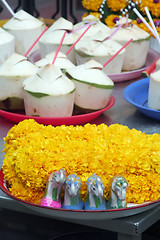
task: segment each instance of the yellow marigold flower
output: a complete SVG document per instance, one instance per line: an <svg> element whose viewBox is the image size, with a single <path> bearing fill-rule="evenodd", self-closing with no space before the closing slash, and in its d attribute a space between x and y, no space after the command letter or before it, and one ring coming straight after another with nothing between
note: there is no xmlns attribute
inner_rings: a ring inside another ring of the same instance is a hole
<svg viewBox="0 0 160 240"><path fill-rule="evenodd" d="M105 24L109 27L111 28L115 26L116 21L120 20L119 19L119 16L117 15L112 14L112 15L107 16L105 19Z"/></svg>
<svg viewBox="0 0 160 240"><path fill-rule="evenodd" d="M82 6L87 9L93 11L98 11L102 3L102 0L82 0Z"/></svg>
<svg viewBox="0 0 160 240"><path fill-rule="evenodd" d="M128 4L129 3L125 0L120 0L122 1L116 0L112 1L114 0L107 0L107 4L108 6L111 10L111 11L115 12L121 10L119 9L124 9Z"/></svg>
<svg viewBox="0 0 160 240"><path fill-rule="evenodd" d="M132 23L136 25L140 28L147 32L153 37L154 37L154 36L150 30L149 30L145 24L138 19L139 20L133 20ZM156 27L158 33L160 36L160 20L158 19L153 19L153 22L158 21L159 23L159 27ZM150 23L148 23L151 27L152 27ZM145 19L146 21L146 18Z"/></svg>
<svg viewBox="0 0 160 240"><path fill-rule="evenodd" d="M82 19L88 16L89 15L87 11L86 13L83 14Z"/></svg>
<svg viewBox="0 0 160 240"><path fill-rule="evenodd" d="M98 12L91 12L88 14L89 13L84 13L84 16L83 14L82 19L89 15L95 16L97 19L100 19L100 15L102 15Z"/></svg>
<svg viewBox="0 0 160 240"><path fill-rule="evenodd" d="M160 16L160 2L159 2L152 0L146 0L148 1L144 0L141 0L140 9L145 15L145 11L144 8L147 7L153 16L158 17Z"/></svg>
<svg viewBox="0 0 160 240"><path fill-rule="evenodd" d="M26 201L39 204L44 193L47 177L52 172L64 168L66 171L67 175L75 173L81 178L82 184L81 194L83 199L86 199L87 192L86 179L94 173L101 177L105 186L105 198L108 199L110 190L110 182L111 178L119 174L123 175L129 183L129 187L127 193L127 201L134 203L142 203L148 201L156 201L160 196L160 134L148 135L134 129L131 130L126 126L115 124L108 126L104 124L97 125L91 124L87 124L83 126L60 126L56 127L50 126L44 126L30 119L23 121L11 128L4 140L5 140L5 149L4 147L5 157L3 163L3 173L10 186L10 190L13 195Z"/></svg>

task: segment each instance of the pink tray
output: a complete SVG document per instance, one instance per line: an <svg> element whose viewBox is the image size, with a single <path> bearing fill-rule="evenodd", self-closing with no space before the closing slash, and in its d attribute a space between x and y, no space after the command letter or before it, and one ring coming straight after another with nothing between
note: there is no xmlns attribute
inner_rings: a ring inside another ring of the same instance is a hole
<svg viewBox="0 0 160 240"><path fill-rule="evenodd" d="M74 115L69 117L57 117L53 118L49 117L40 117L26 116L25 113L14 112L10 112L2 110L0 110L0 115L6 119L12 122L18 123L26 119L33 119L37 122L41 124L58 126L61 125L73 125L85 123L90 122L90 121L95 119L99 116L104 112L111 108L114 105L115 101L114 97L112 95L107 106L103 109L90 113L78 115Z"/></svg>

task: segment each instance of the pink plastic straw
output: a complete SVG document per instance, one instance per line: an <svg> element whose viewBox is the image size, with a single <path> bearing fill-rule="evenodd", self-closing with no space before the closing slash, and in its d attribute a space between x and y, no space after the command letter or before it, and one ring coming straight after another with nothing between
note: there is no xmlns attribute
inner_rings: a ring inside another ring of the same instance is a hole
<svg viewBox="0 0 160 240"><path fill-rule="evenodd" d="M25 56L26 58L29 53L39 40L46 31L48 28L47 26L40 35L32 45L25 54L24 56Z"/></svg>
<svg viewBox="0 0 160 240"><path fill-rule="evenodd" d="M66 35L67 31L65 31L60 43L57 50L53 60L52 64L54 64L58 54L61 48L63 42Z"/></svg>
<svg viewBox="0 0 160 240"><path fill-rule="evenodd" d="M126 22L125 26L128 27L128 18L129 18L127 13L126 15Z"/></svg>
<svg viewBox="0 0 160 240"><path fill-rule="evenodd" d="M70 48L66 53L66 57L74 47L84 35L91 27L93 25L89 25L88 27L76 41Z"/></svg>
<svg viewBox="0 0 160 240"><path fill-rule="evenodd" d="M75 29L70 32L71 33L77 32L78 31L86 27L97 23L94 21L89 23L88 23Z"/></svg>
<svg viewBox="0 0 160 240"><path fill-rule="evenodd" d="M106 38L106 40L109 39L111 39L116 32L122 27L122 24L119 24L121 25L117 25L119 26L112 32L110 36Z"/></svg>
<svg viewBox="0 0 160 240"><path fill-rule="evenodd" d="M133 39L130 39L119 51L115 54L105 63L104 62L103 68L117 56L121 51L129 45L129 43L133 41ZM102 69L101 68L101 70L102 70Z"/></svg>

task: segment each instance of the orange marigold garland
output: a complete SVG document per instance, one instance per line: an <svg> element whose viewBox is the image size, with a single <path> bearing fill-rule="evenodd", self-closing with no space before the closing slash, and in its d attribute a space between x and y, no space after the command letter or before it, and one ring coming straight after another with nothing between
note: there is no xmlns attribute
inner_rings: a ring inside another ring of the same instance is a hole
<svg viewBox="0 0 160 240"><path fill-rule="evenodd" d="M112 1L114 0L107 0L107 3L108 7L112 10L110 11L116 12L120 10L120 9L124 9L128 4L129 3L125 0L120 0L122 1L116 0Z"/></svg>
<svg viewBox="0 0 160 240"><path fill-rule="evenodd" d="M151 13L153 17L154 16L158 18L159 16L160 18L160 1L158 0L146 0L148 1L144 0L141 0L140 9L143 13L144 15L145 13L145 12L144 8L147 7Z"/></svg>
<svg viewBox="0 0 160 240"><path fill-rule="evenodd" d="M133 8L137 8L138 10L146 19L148 22L144 8L144 6L148 8L152 16L154 22L157 29L158 33L160 33L160 0L114 0L116 1L108 0L82 0L82 3L83 7L87 9L89 14L95 15L95 14L99 13L100 15L98 16L101 20L104 23L108 26L112 28L118 20L122 17L127 15L128 13L129 18L132 19L134 24L146 31L152 35L152 34L148 29L141 21L142 20L138 19L136 14L134 13Z"/></svg>
<svg viewBox="0 0 160 240"><path fill-rule="evenodd" d="M127 126L116 124L108 126L104 124L97 125L87 124L83 126L61 126L57 127L40 125L31 119L23 121L11 128L7 135L4 139L5 143L5 157L3 161L3 171L5 178L9 183L11 194L17 197L27 201L39 204L44 192L46 181L50 173L64 167L67 175L76 174L81 178L82 184L81 192L83 199L86 197L86 180L94 173L101 177L105 185L105 198L108 199L109 193L109 183L111 178L119 174L123 175L129 183L129 188L127 191L127 202L140 203L157 200L160 196L160 134L149 135L135 129L130 130Z"/></svg>
<svg viewBox="0 0 160 240"><path fill-rule="evenodd" d="M119 22L119 18L120 19L118 15L116 15L112 14L112 15L107 16L104 21L105 21L105 24L111 28L115 26L113 25L115 25L118 20Z"/></svg>
<svg viewBox="0 0 160 240"><path fill-rule="evenodd" d="M82 19L88 16L88 15L92 15L96 17L98 19L100 19L100 15L102 15L98 12L91 12L89 13L87 12L83 14Z"/></svg>
<svg viewBox="0 0 160 240"><path fill-rule="evenodd" d="M82 6L88 10L94 11L98 11L101 5L102 1L103 0L82 0Z"/></svg>

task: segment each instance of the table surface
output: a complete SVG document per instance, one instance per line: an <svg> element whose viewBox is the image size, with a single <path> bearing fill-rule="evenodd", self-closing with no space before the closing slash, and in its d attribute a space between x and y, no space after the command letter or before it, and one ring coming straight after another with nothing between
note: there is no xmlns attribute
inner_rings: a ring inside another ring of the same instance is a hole
<svg viewBox="0 0 160 240"><path fill-rule="evenodd" d="M146 116L141 113L133 106L124 100L123 96L123 92L126 86L127 86L138 79L123 82L115 83L114 89L112 94L115 98L115 105L110 109L93 121L91 123L99 124L104 123L108 125L112 124L117 123L128 126L130 129L134 128L148 134L159 133L160 135L160 122L156 120L150 118ZM77 221L74 223L95 227L102 229L105 229L123 233L136 235L141 233L153 224L160 219L160 204L154 207L154 208L143 213L128 217L123 217L125 218L103 221L90 221L83 223L83 221ZM17 201L10 198L1 191L0 192L0 207L6 209L14 210L16 211L20 211L23 213L31 213L36 214L31 211ZM3 158L4 156L2 152L4 144L3 138L7 135L8 130L15 124L0 117L0 168L3 163Z"/></svg>

